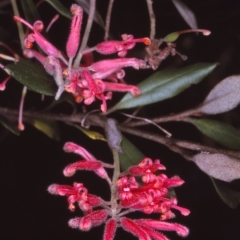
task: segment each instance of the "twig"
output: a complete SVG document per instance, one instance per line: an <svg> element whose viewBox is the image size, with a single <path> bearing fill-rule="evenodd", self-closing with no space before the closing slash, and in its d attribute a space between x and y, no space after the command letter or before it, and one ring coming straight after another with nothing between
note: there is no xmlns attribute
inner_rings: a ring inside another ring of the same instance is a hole
<svg viewBox="0 0 240 240"><path fill-rule="evenodd" d="M176 138L169 138L165 137L149 132L144 131L137 129L132 128L134 127L119 126L120 130L127 133L146 139L154 141L166 146L173 151L178 153L185 157L185 158L190 160L189 152L192 153L206 152L211 153L219 153L240 159L240 151L235 151L222 149L218 148L210 147L197 143L175 139ZM39 118L51 120L55 120L65 122L73 122L80 123L87 114L81 113L71 115L55 114L43 112L25 111L23 113L24 121L29 121L35 118ZM88 124L92 126L96 126L104 128L106 121L107 120L105 116L98 114L90 114L86 120ZM6 116L7 118L17 122L18 112L19 111L0 107L0 113Z"/></svg>
<svg viewBox="0 0 240 240"><path fill-rule="evenodd" d="M142 120L157 127L159 129L166 134L167 137L171 137L173 135L165 129L160 126L154 122L146 118L138 117L123 113L122 114L130 118Z"/></svg>
<svg viewBox="0 0 240 240"><path fill-rule="evenodd" d="M150 39L154 39L155 37L156 21L155 16L152 5L152 0L146 0L146 1L148 8L149 15L150 19Z"/></svg>
<svg viewBox="0 0 240 240"><path fill-rule="evenodd" d="M118 212L117 194L117 183L116 185L120 172L120 167L119 154L117 150L112 148L113 157L114 161L114 169L112 181L111 186L111 206L112 214L113 216L117 214Z"/></svg>
<svg viewBox="0 0 240 240"><path fill-rule="evenodd" d="M120 126L120 130L124 132L150 140L154 141L166 146L167 147L171 150L181 155L185 158L189 160L192 160L193 153L205 152L212 153L219 153L240 159L240 151L222 150L224 149L215 148L206 146L196 143L185 141L180 140L172 138L169 138L163 137L159 135L145 131L139 130L137 129Z"/></svg>
<svg viewBox="0 0 240 240"><path fill-rule="evenodd" d="M199 113L198 108L194 108L183 112L171 115L158 117L151 119L149 119L149 121L157 123L160 123L174 121L181 121L185 118L189 117L190 116L195 116L199 115ZM150 122L142 121L137 121L135 122L131 122L127 124L126 125L126 126L131 127L142 126L150 124L148 123Z"/></svg>
<svg viewBox="0 0 240 240"><path fill-rule="evenodd" d="M114 0L109 0L109 2L106 18L105 33L104 40L107 41L109 36L110 23L111 19L112 8L113 6Z"/></svg>

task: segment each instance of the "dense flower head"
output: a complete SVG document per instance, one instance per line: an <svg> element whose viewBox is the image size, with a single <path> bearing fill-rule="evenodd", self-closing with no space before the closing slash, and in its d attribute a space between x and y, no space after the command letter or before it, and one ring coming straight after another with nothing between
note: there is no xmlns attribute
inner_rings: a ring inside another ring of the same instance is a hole
<svg viewBox="0 0 240 240"><path fill-rule="evenodd" d="M22 23L28 27L32 32L27 35L25 39L25 48L24 55L29 58L36 58L44 67L47 73L52 75L58 87L58 90L55 96L55 100L59 99L63 91L71 92L75 98L76 102L83 102L87 105L91 104L96 99L102 100L101 109L103 112L107 112L107 107L106 100L111 99L113 91L130 92L133 96L137 96L141 93L138 87L131 85L127 85L123 80L125 73L123 69L126 67L131 67L137 69L142 69L147 67L145 61L137 58L125 58L127 51L133 48L137 42L143 43L148 46L151 42L149 38L134 38L134 35L123 34L120 41L114 40L102 42L91 48L79 49L81 28L83 13L82 8L76 4L73 4L71 8L71 12L73 16L71 24L70 31L66 45L66 52L68 59L66 59L64 54L59 50L42 35L41 32L43 30L44 26L42 21L37 21L32 25L20 17L18 16L14 16L14 20ZM118 58L105 60L94 62L92 56L92 51L95 51L101 54L107 55L117 53ZM40 47L44 54L39 53L32 49L34 41ZM81 57L86 60L85 64L80 64Z"/></svg>
<svg viewBox="0 0 240 240"><path fill-rule="evenodd" d="M100 177L107 180L111 189L116 189L116 191L111 191L111 201L105 201L100 197L90 194L84 184L75 182L73 186L65 185L53 184L49 186L48 190L51 194L63 196L67 197L69 211L75 211L77 205L84 215L69 220L69 226L84 231L88 231L92 228L101 224L105 224L103 240L113 240L118 226L141 239L152 240L150 239L163 240L169 239L160 231L174 231L180 236L184 237L188 235L189 231L186 227L180 224L166 221L175 217L175 210L179 211L182 215L186 216L191 212L187 209L179 206L176 197L169 197L169 188L176 187L181 185L185 182L177 176L169 178L160 172L166 168L161 164L159 159L154 161L149 158L144 158L138 165L130 167L127 171L121 173L117 181L113 182L108 175L105 169L113 166L98 160L84 148L72 142L65 143L64 150L67 152L72 152L81 156L82 159L74 163L68 165L63 171L65 176L72 176L78 170L89 170L93 171ZM126 215L134 211L139 211L148 215L148 218L136 219L132 219ZM155 213L159 215L158 220L149 218L151 213ZM141 176L141 182L139 179Z"/></svg>

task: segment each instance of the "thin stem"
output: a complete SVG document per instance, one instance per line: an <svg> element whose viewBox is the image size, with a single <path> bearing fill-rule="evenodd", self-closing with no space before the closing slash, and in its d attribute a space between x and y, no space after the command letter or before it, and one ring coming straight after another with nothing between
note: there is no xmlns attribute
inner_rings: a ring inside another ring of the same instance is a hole
<svg viewBox="0 0 240 240"><path fill-rule="evenodd" d="M17 23L18 30L21 46L22 50L24 50L24 38L25 36L22 24L18 22ZM19 13L17 5L16 0L11 0L12 7L13 9L14 15L19 16L20 16L20 13Z"/></svg>
<svg viewBox="0 0 240 240"><path fill-rule="evenodd" d="M23 131L25 127L24 126L22 119L23 115L23 111L25 98L27 92L27 88L28 87L24 86L22 92L21 100L20 103L19 110L18 125L18 129L22 131Z"/></svg>
<svg viewBox="0 0 240 240"><path fill-rule="evenodd" d="M160 126L154 122L146 118L138 117L123 113L123 115L124 115L130 118L138 119L149 123L150 124L154 125L155 126L159 129L166 134L167 137L171 137L173 135L165 129Z"/></svg>
<svg viewBox="0 0 240 240"><path fill-rule="evenodd" d="M120 130L127 133L146 139L154 141L166 146L173 151L177 152L185 157L189 160L189 155L184 153L192 152L191 153L198 152L221 153L235 158L240 159L240 151L235 151L222 149L213 147L209 147L201 144L172 138L168 138L149 132L144 131L137 129L132 128L134 127L119 126ZM75 122L80 123L85 116L85 114L81 113L76 114L72 115L55 114L43 112L25 111L23 113L23 121L31 122L35 118L40 118L48 120L52 120L66 122ZM88 116L87 121L90 126L96 126L104 128L107 119L103 115L97 114L92 114ZM4 115L9 119L13 121L17 121L18 115L18 111L16 110L5 108L0 107L0 113Z"/></svg>
<svg viewBox="0 0 240 240"><path fill-rule="evenodd" d="M148 8L149 15L150 19L150 39L154 39L155 37L156 21L155 16L152 5L152 0L146 0L146 1Z"/></svg>
<svg viewBox="0 0 240 240"><path fill-rule="evenodd" d="M167 147L171 150L177 153L178 153L188 160L192 161L193 152L202 152L215 153L219 153L233 157L239 159L240 157L240 151L237 151L227 150L211 147L205 146L200 144L187 141L178 140L178 139L162 137L162 136L149 132L136 129L132 128L124 127L120 126L120 130L127 133L146 139L151 140L166 146Z"/></svg>
<svg viewBox="0 0 240 240"><path fill-rule="evenodd" d="M113 7L114 0L109 0L109 2L106 18L105 33L104 40L107 41L109 37L110 22L111 20L112 7Z"/></svg>
<svg viewBox="0 0 240 240"><path fill-rule="evenodd" d="M168 116L163 116L151 119L148 120L151 122L145 121L141 121L131 122L126 125L129 127L131 127L142 126L150 124L150 122L159 123L174 121L181 121L186 118L190 116L197 115L199 115L199 111L198 108L194 108L183 112Z"/></svg>
<svg viewBox="0 0 240 240"><path fill-rule="evenodd" d="M117 150L112 148L113 157L114 161L114 169L112 181L111 188L111 206L113 218L118 212L117 193L117 181L120 174L120 167L119 154Z"/></svg>
<svg viewBox="0 0 240 240"><path fill-rule="evenodd" d="M90 7L89 12L88 19L86 27L82 41L81 45L75 60L73 66L74 68L78 68L80 64L83 54L83 52L85 49L86 48L90 33L92 26L92 25L94 18L96 4L96 0L90 0Z"/></svg>

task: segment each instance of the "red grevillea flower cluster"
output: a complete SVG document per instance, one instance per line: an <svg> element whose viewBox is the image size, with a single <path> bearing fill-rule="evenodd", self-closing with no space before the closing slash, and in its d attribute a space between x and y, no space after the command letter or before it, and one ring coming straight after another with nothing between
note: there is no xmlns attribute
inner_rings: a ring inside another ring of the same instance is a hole
<svg viewBox="0 0 240 240"><path fill-rule="evenodd" d="M63 172L65 176L72 176L78 170L92 170L100 177L104 179L108 182L111 189L111 201L105 201L100 197L90 194L85 186L81 183L74 182L73 186L65 185L53 184L49 186L48 191L53 194L67 197L68 205L70 211L74 211L77 205L82 211L84 216L74 218L69 220L69 226L83 231L87 231L98 225L105 224L103 240L110 240L114 239L117 228L120 227L134 235L141 240L165 240L169 239L160 231L174 231L179 235L183 237L187 236L189 231L186 227L177 223L170 222L166 221L175 217L173 211L178 210L182 215L187 216L190 212L188 209L178 206L176 197L169 197L169 188L176 187L181 185L185 182L177 176L170 178L160 172L166 168L157 160L153 161L149 158L145 158L136 166L132 166L125 172L121 173L119 177L116 181L110 179L105 169L114 167L98 160L82 147L71 142L67 142L64 147L64 151L71 152L80 155L83 159L67 166ZM148 217L140 219L133 219L125 216L134 211L140 211L148 215L152 213L160 214L158 219L152 219Z"/></svg>
<svg viewBox="0 0 240 240"><path fill-rule="evenodd" d="M25 56L29 58L36 58L44 67L47 72L52 75L58 87L58 90L54 98L58 100L64 90L65 90L73 94L77 102L85 101L83 102L88 105L92 103L96 98L102 100L101 109L104 113L107 109L106 100L111 99L113 91L129 92L134 96L138 96L140 93L140 89L135 86L125 84L123 78L125 74L123 68L128 67L132 67L135 69L139 69L146 68L146 62L143 60L135 58L125 58L128 50L133 48L138 41L147 45L151 43L149 38L143 38L135 39L132 35L124 34L123 33L121 41L106 41L98 44L94 47L91 48L79 49L80 41L80 36L83 13L82 8L76 4L71 5L71 11L73 16L70 31L66 45L66 51L67 57L46 39L41 33L44 27L42 21L37 21L32 25L27 22L19 16L14 16L15 21L23 23L32 31L25 39L25 45L26 49L24 52ZM101 61L93 62L92 51L95 51L101 54L107 55L117 53L119 58L103 60ZM35 41L44 53L44 55L32 49L33 45ZM81 56L86 60L86 64L80 64Z"/></svg>

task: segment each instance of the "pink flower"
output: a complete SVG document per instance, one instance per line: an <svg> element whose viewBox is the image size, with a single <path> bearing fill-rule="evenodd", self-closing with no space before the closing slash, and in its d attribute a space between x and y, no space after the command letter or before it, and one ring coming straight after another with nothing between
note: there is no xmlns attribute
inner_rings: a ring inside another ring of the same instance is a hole
<svg viewBox="0 0 240 240"><path fill-rule="evenodd" d="M14 16L14 20L17 22L20 22L24 24L32 30L33 32L26 37L25 42L25 46L26 48L30 48L32 47L32 43L35 41L44 52L48 55L54 56L56 57L60 57L60 51L56 48L43 37L40 32L43 28L43 23L40 21L36 21L33 25L33 26L20 17L16 16Z"/></svg>
<svg viewBox="0 0 240 240"><path fill-rule="evenodd" d="M141 42L147 45L149 45L151 42L149 38L134 39L133 35L131 35L123 34L122 37L123 41L109 41L103 42L99 44L95 47L97 52L101 53L102 54L112 54L118 52L118 56L121 57L127 56L126 55L128 50L133 48L137 42Z"/></svg>
<svg viewBox="0 0 240 240"><path fill-rule="evenodd" d="M69 58L73 58L76 54L79 46L80 36L81 25L82 21L83 11L81 7L76 4L73 4L71 7L71 11L73 15L70 32L66 46L66 51Z"/></svg>
<svg viewBox="0 0 240 240"><path fill-rule="evenodd" d="M67 152L72 152L79 155L83 157L85 161L84 162L81 167L89 170L94 170L95 173L100 177L107 180L109 183L111 182L106 171L103 166L103 163L98 161L97 160L94 156L90 154L87 150L76 144L71 142L67 142L64 146L64 150ZM79 168L80 162L77 162L66 167L64 171L66 175L67 174L70 172L74 174L75 171L80 168L80 166ZM86 165L87 163L88 161L88 165Z"/></svg>
<svg viewBox="0 0 240 240"><path fill-rule="evenodd" d="M52 75L58 87L58 90L54 98L58 100L64 90L73 94L77 103L83 101L87 106L97 99L102 100L101 109L103 112L107 112L107 105L106 101L112 98L112 92L116 91L125 92L129 92L134 96L138 96L140 93L140 89L136 86L124 84L123 78L125 74L123 68L128 67L132 67L136 69L142 69L147 68L145 61L137 58L121 58L126 55L128 50L133 48L138 42L148 45L151 43L150 38L139 38L135 39L132 35L122 34L122 41L115 40L103 42L92 48L80 49L78 53L83 12L82 8L76 4L72 4L71 11L73 15L71 24L70 31L66 45L67 60L55 46L44 38L41 32L44 27L42 21L37 21L32 25L20 17L14 15L14 20L22 23L33 31L29 34L28 34L25 40L25 46L28 50L24 52L25 56L29 58L35 57L45 68L46 72ZM109 59L96 62L94 63L91 52L95 50L102 54L109 54L118 53L119 59ZM73 63L73 59L76 55L78 56L83 54L83 59L87 60L86 64L78 66L77 57ZM31 49L33 45L35 41L47 56L45 56Z"/></svg>
<svg viewBox="0 0 240 240"><path fill-rule="evenodd" d="M74 218L69 221L69 226L84 231L88 231L92 228L101 224L105 224L103 240L113 240L116 233L117 227L121 227L125 230L134 235L140 240L149 240L153 239L160 240L168 240L168 238L162 234L162 231L175 231L179 236L186 237L189 232L188 228L177 223L167 222L167 220L176 216L172 211L178 210L182 215L186 216L191 212L187 209L177 205L177 198L168 198L168 191L169 187L178 186L184 183L179 177L169 178L165 175L157 172L165 169L158 159L153 162L150 158L145 158L136 166L132 166L125 172L121 174L125 176L119 178L116 183L117 192L112 192L111 202L106 201L99 197L88 193L88 191L82 183L74 183L73 186L53 184L47 189L50 193L55 195L66 196L68 201L69 209L74 212L77 204L82 211L84 216ZM76 170L91 170L96 172L101 178L104 170L107 177L104 177L108 182L111 188L113 184L104 168L110 166L98 160L84 148L73 143L69 142L64 145L64 150L68 152L73 152L83 157L84 159L67 166L64 171L64 175L69 176L73 174ZM160 215L158 220L149 218L134 219L124 216L133 211L140 211L146 214L157 213ZM137 182L134 176L142 176L142 182Z"/></svg>

